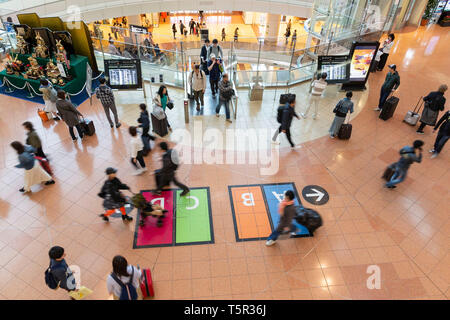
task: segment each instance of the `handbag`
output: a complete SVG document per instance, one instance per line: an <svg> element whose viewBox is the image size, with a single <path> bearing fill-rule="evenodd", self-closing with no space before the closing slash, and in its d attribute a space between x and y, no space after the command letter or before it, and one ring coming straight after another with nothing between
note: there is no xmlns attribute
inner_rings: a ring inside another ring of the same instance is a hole
<svg viewBox="0 0 450 320"><path fill-rule="evenodd" d="M333 113L338 113L336 112L340 111L341 103L342 100L338 102L338 103L333 110Z"/></svg>
<svg viewBox="0 0 450 320"><path fill-rule="evenodd" d="M172 101L169 101L167 104L167 108L170 110L172 110L174 107L174 105Z"/></svg>

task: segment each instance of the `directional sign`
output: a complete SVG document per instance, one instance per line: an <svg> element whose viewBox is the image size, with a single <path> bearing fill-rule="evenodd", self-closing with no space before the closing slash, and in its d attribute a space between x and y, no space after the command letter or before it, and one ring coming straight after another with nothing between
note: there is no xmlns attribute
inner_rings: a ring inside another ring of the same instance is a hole
<svg viewBox="0 0 450 320"><path fill-rule="evenodd" d="M315 185L309 185L305 187L304 187L302 191L303 198L308 202L315 205L322 205L326 204L329 200L329 195L326 190L319 186Z"/></svg>

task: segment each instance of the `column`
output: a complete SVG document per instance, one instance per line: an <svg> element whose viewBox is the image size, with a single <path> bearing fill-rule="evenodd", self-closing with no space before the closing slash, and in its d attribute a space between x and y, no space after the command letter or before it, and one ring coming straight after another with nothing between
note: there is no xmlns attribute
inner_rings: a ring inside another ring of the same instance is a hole
<svg viewBox="0 0 450 320"><path fill-rule="evenodd" d="M269 39L270 40L275 40L278 36L280 26L281 16L276 14L269 14L271 13L267 14L267 22L266 24L268 29L265 37Z"/></svg>

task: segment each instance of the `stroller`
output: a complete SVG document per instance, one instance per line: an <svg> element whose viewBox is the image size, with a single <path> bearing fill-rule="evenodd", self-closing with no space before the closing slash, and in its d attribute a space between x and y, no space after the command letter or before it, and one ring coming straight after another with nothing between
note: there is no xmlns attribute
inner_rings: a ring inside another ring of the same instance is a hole
<svg viewBox="0 0 450 320"><path fill-rule="evenodd" d="M134 207L140 210L141 215L140 216L140 220L139 224L141 227L145 226L146 217L151 216L157 218L156 226L160 228L163 224L163 220L165 217L165 215L168 211L164 209L160 206L155 204L151 204L150 202L146 201L145 197L142 194L138 193L131 196L130 201Z"/></svg>

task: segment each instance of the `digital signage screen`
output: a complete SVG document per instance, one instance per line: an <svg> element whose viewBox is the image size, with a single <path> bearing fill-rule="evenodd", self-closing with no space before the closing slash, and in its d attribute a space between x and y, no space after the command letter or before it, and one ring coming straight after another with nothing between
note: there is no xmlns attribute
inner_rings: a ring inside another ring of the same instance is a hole
<svg viewBox="0 0 450 320"><path fill-rule="evenodd" d="M142 79L141 68L139 59L119 59L115 60L105 60L105 74L108 78L108 83L111 88L116 89L133 89L142 88Z"/></svg>
<svg viewBox="0 0 450 320"><path fill-rule="evenodd" d="M343 83L348 81L348 58L347 54L342 56L318 56L318 71L321 73L327 73L327 77L326 81L329 83Z"/></svg>
<svg viewBox="0 0 450 320"><path fill-rule="evenodd" d="M369 44L371 43L354 43L354 45L351 56L349 78L349 82L365 82L368 75L369 71L372 61L375 57L379 44L377 43Z"/></svg>

